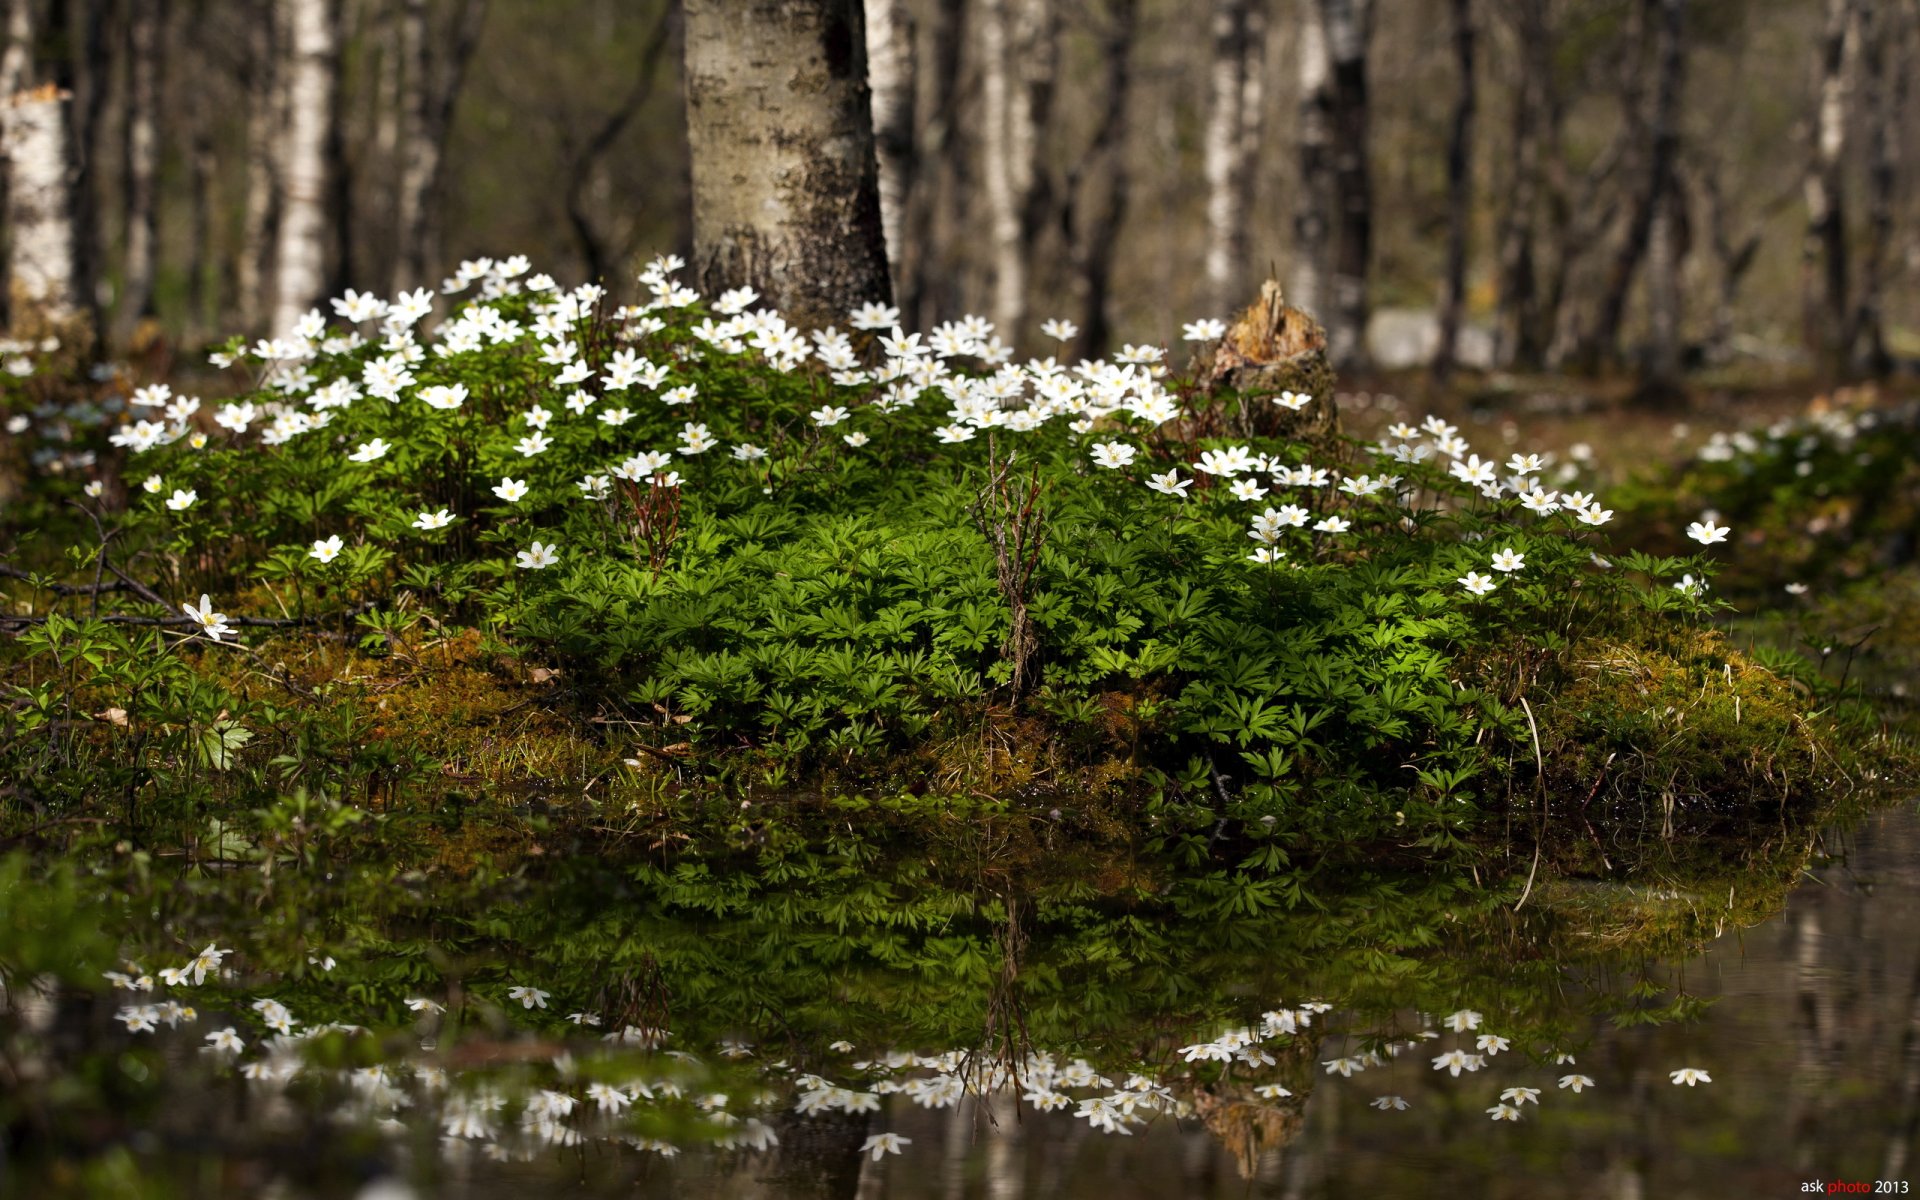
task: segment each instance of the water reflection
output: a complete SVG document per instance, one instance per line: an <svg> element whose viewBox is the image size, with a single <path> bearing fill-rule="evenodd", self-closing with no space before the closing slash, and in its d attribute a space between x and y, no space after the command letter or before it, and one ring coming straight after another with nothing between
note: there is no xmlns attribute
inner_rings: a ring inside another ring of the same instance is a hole
<svg viewBox="0 0 1920 1200"><path fill-rule="evenodd" d="M1826 839L1788 819L1744 838L1679 839L1550 828L1540 850L1437 864L1386 843L1274 855L1252 846L1232 864L1199 873L1138 849L1025 853L989 828L930 843L828 830L622 859L601 847L456 881L355 853L311 868L178 874L122 864L99 874L85 914L154 972L188 963L210 942L234 953L203 982L141 992L8 986L8 1183L115 1194L117 1170L158 1194L249 1194L275 1181L294 1195L348 1195L385 1172L440 1195L935 1196L1398 1195L1782 1195L1808 1180L1899 1178L1912 1167L1920 1093L1920 820L1903 808ZM197 1012L132 1033L125 1011L172 1002ZM1681 1068L1705 1069L1711 1084L1675 1086ZM230 1026L243 1049L201 1048Z"/></svg>

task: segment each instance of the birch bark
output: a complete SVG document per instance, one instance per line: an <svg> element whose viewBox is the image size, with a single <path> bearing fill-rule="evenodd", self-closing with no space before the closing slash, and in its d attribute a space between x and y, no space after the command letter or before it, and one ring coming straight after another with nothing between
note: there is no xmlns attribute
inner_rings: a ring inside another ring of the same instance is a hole
<svg viewBox="0 0 1920 1200"><path fill-rule="evenodd" d="M687 0L685 11L685 76L692 169L695 279L705 292L749 285L795 320L822 323L841 320L850 308L864 301L884 301L892 296L881 219L865 58L864 15L860 0Z"/></svg>
<svg viewBox="0 0 1920 1200"><path fill-rule="evenodd" d="M276 337L290 333L303 314L320 301L326 285L331 184L328 145L334 134L339 57L337 0L281 0L287 26L286 92L287 118L281 141L279 184L280 203L270 327Z"/></svg>

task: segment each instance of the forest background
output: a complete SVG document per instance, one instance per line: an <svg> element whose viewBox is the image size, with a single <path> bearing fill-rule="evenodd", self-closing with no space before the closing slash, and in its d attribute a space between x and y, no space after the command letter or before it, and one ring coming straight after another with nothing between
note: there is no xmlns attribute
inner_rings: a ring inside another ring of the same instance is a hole
<svg viewBox="0 0 1920 1200"><path fill-rule="evenodd" d="M1327 325L1340 367L1473 367L1628 376L1648 398L1672 397L1687 378L1883 376L1920 351L1912 281L1920 256L1911 186L1915 0L1216 0L1207 8L1161 0L866 0L865 39L895 292L911 327L980 311L1023 351L1042 350L1039 321L1063 316L1079 324L1078 354L1171 337L1178 320L1232 314L1269 273ZM267 335L340 290L433 285L461 258L521 253L564 278L604 278L625 299L643 255L692 248L682 10L669 0L8 0L0 95L49 84L70 91L67 146L77 293L112 346L158 374L183 349L238 330Z"/></svg>

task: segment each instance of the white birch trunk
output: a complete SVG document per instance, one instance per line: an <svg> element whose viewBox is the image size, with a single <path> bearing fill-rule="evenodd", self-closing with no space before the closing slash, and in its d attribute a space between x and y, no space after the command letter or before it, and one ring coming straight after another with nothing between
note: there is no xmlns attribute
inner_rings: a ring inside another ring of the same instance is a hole
<svg viewBox="0 0 1920 1200"><path fill-rule="evenodd" d="M1331 212L1334 202L1331 155L1332 127L1332 77L1320 0L1298 0L1297 36L1298 40L1298 176L1296 186L1293 254L1287 282L1287 302L1325 323L1329 320L1327 279L1329 272Z"/></svg>
<svg viewBox="0 0 1920 1200"><path fill-rule="evenodd" d="M400 138L400 173L396 209L396 229L400 249L395 258L394 288L419 286L436 264L429 264L426 231L428 191L438 173L441 146L430 130L430 66L426 0L404 0L401 20L399 57L404 78Z"/></svg>
<svg viewBox="0 0 1920 1200"><path fill-rule="evenodd" d="M687 0L685 7L685 74L692 176L695 280L709 294L728 287L750 286L796 321L834 323L860 302L889 300L891 289L880 210L865 57L864 14L860 0Z"/></svg>
<svg viewBox="0 0 1920 1200"><path fill-rule="evenodd" d="M1844 334L1850 287L1843 190L1851 89L1849 65L1857 57L1857 8L1855 0L1826 0L1826 26L1816 49L1817 104L1813 142L1803 185L1808 221L1803 252L1805 333L1810 348L1828 374L1840 374L1844 369Z"/></svg>
<svg viewBox="0 0 1920 1200"><path fill-rule="evenodd" d="M15 94L5 102L4 142L7 159L7 216L11 239L9 291L16 324L23 308L38 309L48 320L67 321L80 311L73 211L73 174L70 169L68 120L72 96L49 86Z"/></svg>
<svg viewBox="0 0 1920 1200"><path fill-rule="evenodd" d="M1263 41L1256 0L1215 0L1211 23L1212 57L1209 75L1209 106L1203 144L1203 171L1207 192L1207 241L1204 262L1208 315L1224 318L1238 302L1248 245L1246 217L1250 199L1251 164L1256 150L1261 86Z"/></svg>
<svg viewBox="0 0 1920 1200"><path fill-rule="evenodd" d="M1018 337L1023 321L1027 281L1016 186L1014 90L1011 77L1008 0L984 0L979 9L983 133L982 137L983 189L987 201L992 289L988 311L1003 337Z"/></svg>
<svg viewBox="0 0 1920 1200"><path fill-rule="evenodd" d="M32 63L32 45L34 36L32 0L6 0L4 37L5 45L0 51L0 97L11 97L28 86Z"/></svg>
<svg viewBox="0 0 1920 1200"><path fill-rule="evenodd" d="M878 189L883 229L896 295L902 291L905 258L904 229L913 162L915 63L913 22L903 0L865 0L868 74L878 173Z"/></svg>
<svg viewBox="0 0 1920 1200"><path fill-rule="evenodd" d="M289 334L301 317L322 299L326 273L329 187L327 144L334 114L338 55L336 10L333 0L281 0L287 26L287 124L281 139L280 207L270 328L275 336Z"/></svg>

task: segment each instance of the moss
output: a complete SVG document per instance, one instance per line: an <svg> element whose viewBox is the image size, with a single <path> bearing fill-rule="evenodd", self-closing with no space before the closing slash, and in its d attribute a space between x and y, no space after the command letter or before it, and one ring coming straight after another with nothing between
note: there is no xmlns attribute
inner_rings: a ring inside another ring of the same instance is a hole
<svg viewBox="0 0 1920 1200"><path fill-rule="evenodd" d="M1807 686L1775 674L1733 648L1722 634L1709 630L1677 630L1646 646L1601 639L1576 644L1563 660L1562 680L1536 708L1549 793L1559 802L1573 801L1581 810L1659 807L1670 833L1675 820L1712 823L1764 808L1802 806L1868 789L1891 772L1910 773L1912 764L1900 746L1841 728L1831 709L1816 708Z"/></svg>

